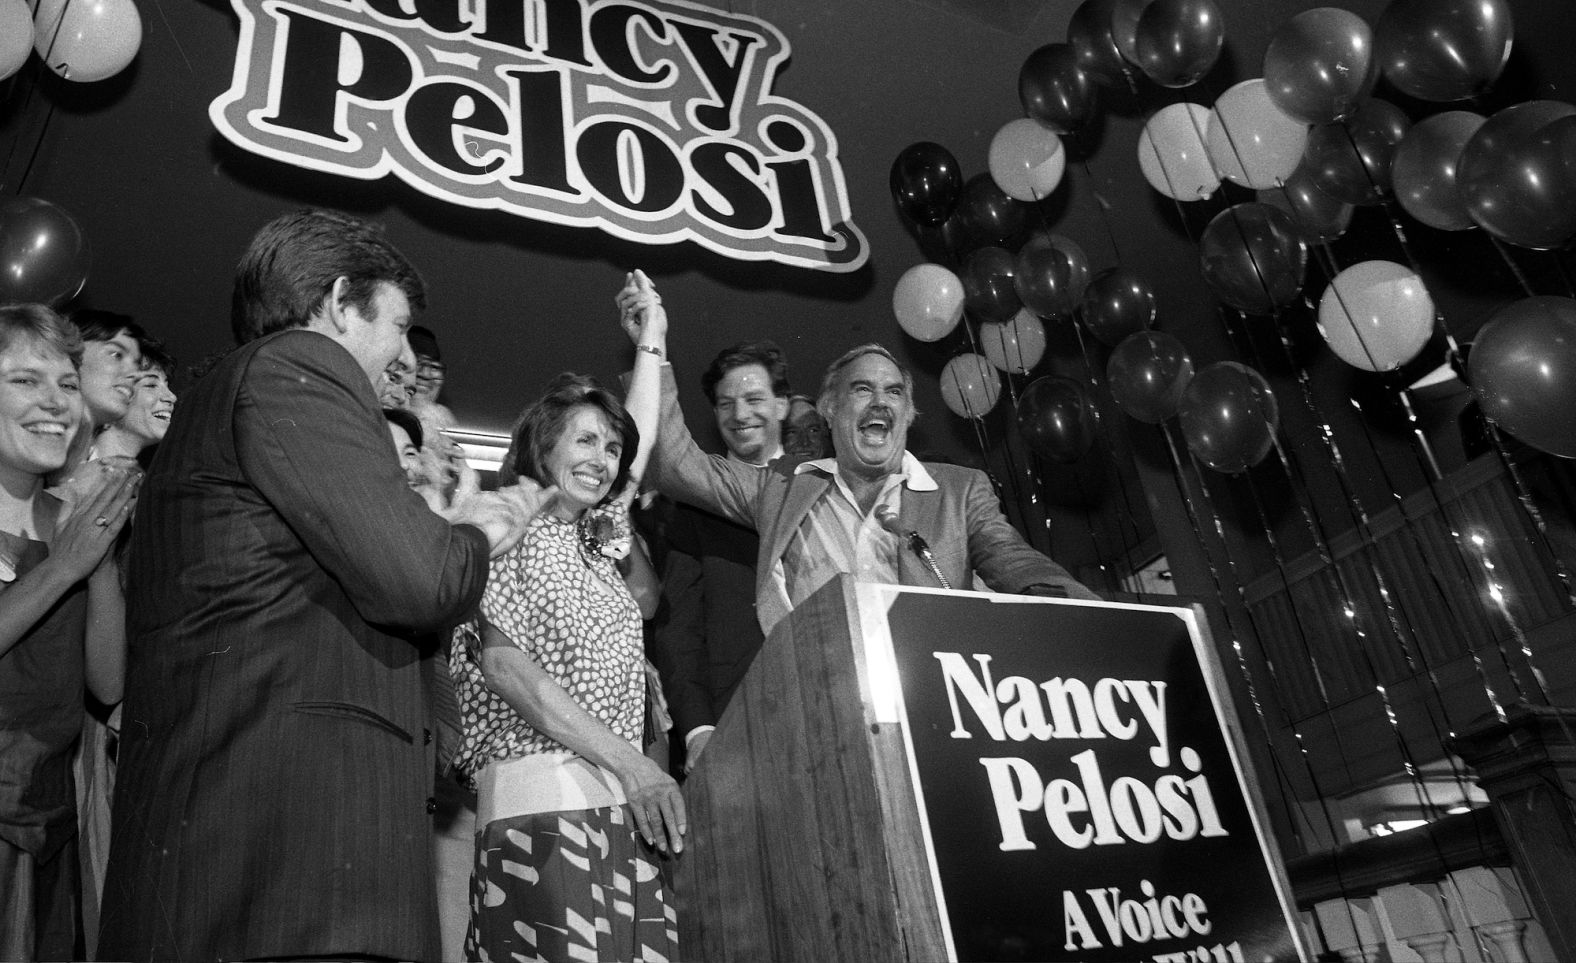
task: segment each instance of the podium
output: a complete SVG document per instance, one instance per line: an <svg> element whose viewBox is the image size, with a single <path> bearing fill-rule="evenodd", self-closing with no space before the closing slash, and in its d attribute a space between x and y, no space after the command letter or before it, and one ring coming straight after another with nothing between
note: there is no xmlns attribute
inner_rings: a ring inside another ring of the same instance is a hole
<svg viewBox="0 0 1576 963"><path fill-rule="evenodd" d="M1191 610L868 585L841 575L796 609L767 637L684 788L690 822L685 852L675 865L681 956L695 961L926 961L1000 958L1211 961L1305 958L1281 868L1211 648Z"/></svg>
<svg viewBox="0 0 1576 963"><path fill-rule="evenodd" d="M681 953L686 960L711 961L935 961L947 958L900 727L874 721L870 708L856 582L841 575L799 606L771 632L733 696L684 791L691 831L676 871Z"/></svg>

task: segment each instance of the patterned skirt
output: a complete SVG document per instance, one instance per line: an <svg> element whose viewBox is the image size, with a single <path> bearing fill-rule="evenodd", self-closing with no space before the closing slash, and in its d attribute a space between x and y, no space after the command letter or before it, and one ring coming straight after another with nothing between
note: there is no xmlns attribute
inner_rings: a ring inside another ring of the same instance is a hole
<svg viewBox="0 0 1576 963"><path fill-rule="evenodd" d="M624 805L597 809L541 813L494 820L478 831L476 859L471 882L471 916L464 947L469 961L627 961L631 963L663 963L677 957L676 912L669 902L656 856L641 842Z"/></svg>

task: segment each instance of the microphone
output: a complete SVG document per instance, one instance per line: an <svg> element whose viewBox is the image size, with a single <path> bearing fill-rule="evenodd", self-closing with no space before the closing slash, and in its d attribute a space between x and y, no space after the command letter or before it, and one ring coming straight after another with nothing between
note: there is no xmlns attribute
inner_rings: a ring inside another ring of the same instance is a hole
<svg viewBox="0 0 1576 963"><path fill-rule="evenodd" d="M898 513L888 504L882 503L875 508L875 516L882 528L906 542L944 589L951 590L951 586L947 578L941 571L931 550L921 535L915 530L903 528L899 520Z"/></svg>

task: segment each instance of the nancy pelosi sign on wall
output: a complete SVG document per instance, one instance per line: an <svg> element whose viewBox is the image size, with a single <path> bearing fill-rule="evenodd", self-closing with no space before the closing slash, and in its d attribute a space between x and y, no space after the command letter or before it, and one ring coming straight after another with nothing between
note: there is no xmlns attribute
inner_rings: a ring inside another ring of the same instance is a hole
<svg viewBox="0 0 1576 963"><path fill-rule="evenodd" d="M210 105L210 118L226 138L249 151L301 167L365 180L395 175L424 193L460 205L501 210L557 224L594 227L641 244L691 240L730 258L842 272L858 269L868 258L868 243L853 225L834 134L816 113L771 93L775 75L791 55L785 36L760 19L671 0L231 0L242 26L231 87Z"/></svg>

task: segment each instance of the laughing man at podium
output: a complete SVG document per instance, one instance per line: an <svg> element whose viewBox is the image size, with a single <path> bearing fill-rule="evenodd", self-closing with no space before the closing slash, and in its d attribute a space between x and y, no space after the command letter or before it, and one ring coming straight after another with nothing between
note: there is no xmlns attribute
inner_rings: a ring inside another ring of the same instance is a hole
<svg viewBox="0 0 1576 963"><path fill-rule="evenodd" d="M880 344L864 344L849 351L827 367L817 405L829 425L836 450L835 458L795 461L784 457L765 469L739 465L700 450L683 421L671 364L662 367L660 424L649 479L662 493L756 529L761 537L756 572L757 614L766 634L792 610L839 573L852 574L858 581L946 588L969 586L974 572L996 592L1098 599L1051 559L1033 549L1005 519L986 475L957 465L923 464L906 450L907 430L915 418L911 374ZM636 270L616 297L623 326L639 350L664 354L668 318L648 277Z"/></svg>

